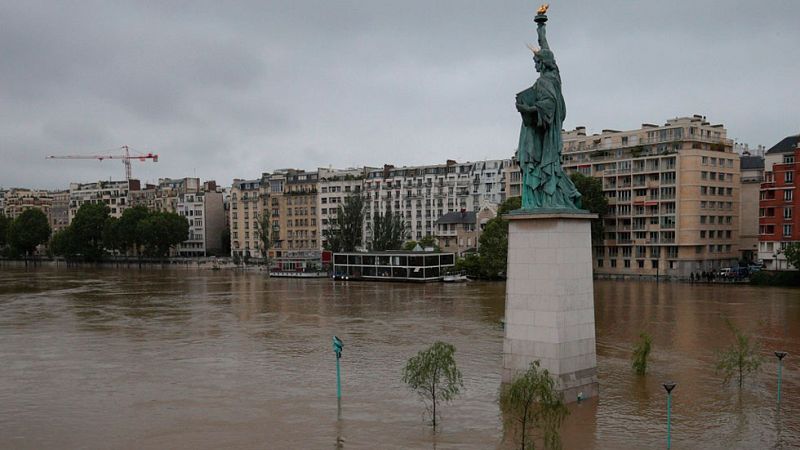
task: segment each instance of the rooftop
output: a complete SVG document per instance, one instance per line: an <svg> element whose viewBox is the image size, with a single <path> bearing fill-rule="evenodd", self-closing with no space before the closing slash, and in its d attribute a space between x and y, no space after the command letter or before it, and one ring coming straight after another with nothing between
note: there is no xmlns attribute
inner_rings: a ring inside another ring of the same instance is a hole
<svg viewBox="0 0 800 450"><path fill-rule="evenodd" d="M760 156L741 156L740 161L740 169L745 170L759 169L763 169L765 166L764 162L764 158Z"/></svg>
<svg viewBox="0 0 800 450"><path fill-rule="evenodd" d="M788 136L769 149L766 153L769 154L792 153L797 146L800 141L800 134Z"/></svg>
<svg viewBox="0 0 800 450"><path fill-rule="evenodd" d="M472 224L476 223L476 213L472 211L458 211L454 212L450 212L440 217L435 223L436 225L443 224Z"/></svg>

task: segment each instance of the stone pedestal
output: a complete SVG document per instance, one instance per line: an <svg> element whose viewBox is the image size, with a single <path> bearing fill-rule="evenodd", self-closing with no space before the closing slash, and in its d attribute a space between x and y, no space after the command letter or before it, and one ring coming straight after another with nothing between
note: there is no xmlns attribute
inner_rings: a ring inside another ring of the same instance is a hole
<svg viewBox="0 0 800 450"><path fill-rule="evenodd" d="M526 370L535 359L554 376L567 402L575 402L580 392L586 398L598 395L592 267L591 227L590 221L598 216L589 213L557 212L515 212L505 216L509 222L508 259L502 382L510 382L514 374Z"/></svg>

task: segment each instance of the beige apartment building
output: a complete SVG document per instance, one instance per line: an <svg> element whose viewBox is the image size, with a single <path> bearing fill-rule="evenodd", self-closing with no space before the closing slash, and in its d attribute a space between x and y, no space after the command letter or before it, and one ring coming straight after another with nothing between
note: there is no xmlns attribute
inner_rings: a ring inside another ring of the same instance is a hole
<svg viewBox="0 0 800 450"><path fill-rule="evenodd" d="M67 189L63 191L56 191L52 192L52 202L49 217L51 228L54 233L64 229L69 225L69 213L70 193Z"/></svg>
<svg viewBox="0 0 800 450"><path fill-rule="evenodd" d="M231 242L231 254L241 257L262 257L259 235L259 219L265 211L269 211L268 199L269 193L262 184L265 179L262 175L262 179L246 180L237 179L233 182L230 193L229 203ZM267 180L266 188L270 187Z"/></svg>
<svg viewBox="0 0 800 450"><path fill-rule="evenodd" d="M15 219L24 211L28 209L40 209L49 219L53 200L53 193L45 190L13 188L5 192L3 214L10 219Z"/></svg>
<svg viewBox="0 0 800 450"><path fill-rule="evenodd" d="M604 219L604 234L601 246L595 246L594 265L595 273L613 276L663 275L681 277L734 264L739 259L740 177L739 155L733 152L733 144L722 125L709 123L704 116L673 118L662 125L644 124L640 129L627 131L604 130L599 134L587 135L584 126L564 133L563 164L567 172L576 171L602 180L604 193L609 201L609 212ZM511 182L507 188L508 192L517 192Z"/></svg>
<svg viewBox="0 0 800 450"><path fill-rule="evenodd" d="M71 223L80 207L84 204L106 204L109 208L111 217L119 218L129 205L129 195L130 191L137 191L141 188L139 180L132 179L127 181L101 181L90 183L70 183L69 221Z"/></svg>
<svg viewBox="0 0 800 450"><path fill-rule="evenodd" d="M320 249L324 249L326 242L325 235L330 226L336 224L338 208L343 205L347 197L354 195L363 195L363 188L366 173L375 168L353 168L340 170L334 169L319 168L317 172L319 177L319 188L317 209L319 216L319 239Z"/></svg>

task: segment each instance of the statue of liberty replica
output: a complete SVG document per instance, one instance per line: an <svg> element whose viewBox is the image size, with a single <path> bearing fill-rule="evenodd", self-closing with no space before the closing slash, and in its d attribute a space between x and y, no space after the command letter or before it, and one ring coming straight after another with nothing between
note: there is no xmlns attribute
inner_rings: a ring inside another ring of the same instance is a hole
<svg viewBox="0 0 800 450"><path fill-rule="evenodd" d="M535 70L541 74L533 86L517 94L516 107L522 117L522 124L517 153L522 176L522 210L580 210L580 195L571 180L564 172L561 165L562 139L562 125L566 115L566 108L561 89L561 79L554 55L548 44L546 36L547 6L543 4L534 20L537 24L539 49L529 45L534 54Z"/></svg>
<svg viewBox="0 0 800 450"><path fill-rule="evenodd" d="M598 395L592 264L591 223L598 216L580 208L580 194L561 166L562 138L561 131L566 112L558 66L546 38L547 5L542 5L534 19L537 29L539 48L533 48L536 70L541 74L533 86L517 95L516 106L522 117L522 125L519 139L518 158L522 175L522 208L504 215L509 223L502 381L509 384L518 373L525 372L533 361L540 361L542 367L550 372L567 403Z"/></svg>

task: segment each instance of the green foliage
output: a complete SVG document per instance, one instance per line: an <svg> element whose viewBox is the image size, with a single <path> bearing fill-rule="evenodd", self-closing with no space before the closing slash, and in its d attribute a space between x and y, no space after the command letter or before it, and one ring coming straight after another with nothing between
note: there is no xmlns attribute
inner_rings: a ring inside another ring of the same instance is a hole
<svg viewBox="0 0 800 450"><path fill-rule="evenodd" d="M7 234L7 242L14 252L28 254L33 253L38 245L48 242L51 234L51 228L46 215L40 209L28 209L24 211L8 225Z"/></svg>
<svg viewBox="0 0 800 450"><path fill-rule="evenodd" d="M740 389L743 385L744 379L752 373L757 373L760 369L763 359L760 355L761 351L760 345L749 335L745 333L734 325L730 320L726 319L726 324L734 336L734 343L726 349L718 352L716 368L716 372L723 375L723 384L728 384L732 379L736 378Z"/></svg>
<svg viewBox="0 0 800 450"><path fill-rule="evenodd" d="M53 255L63 256L66 258L71 259L77 256L79 252L79 246L75 237L75 233L71 227L68 227L53 234L50 244L50 250Z"/></svg>
<svg viewBox="0 0 800 450"><path fill-rule="evenodd" d="M106 204L87 204L82 205L77 212L69 227L71 234L71 240L73 247L69 247L77 255L81 255L86 261L99 261L105 255L104 244L104 233L106 225L109 219L110 209Z"/></svg>
<svg viewBox="0 0 800 450"><path fill-rule="evenodd" d="M496 278L504 276L507 269L508 239L508 222L499 215L487 222L479 239L479 252L484 274L487 278Z"/></svg>
<svg viewBox="0 0 800 450"><path fill-rule="evenodd" d="M418 244L417 241L413 240L408 240L410 241L407 241L403 244L402 249L406 251L413 251L413 250L416 246Z"/></svg>
<svg viewBox="0 0 800 450"><path fill-rule="evenodd" d="M599 245L602 241L603 235L603 218L608 212L608 200L603 194L602 183L601 179L593 177L586 176L578 172L574 172L569 176L581 194L581 204L583 208L591 212L599 215L599 218L592 221L591 227L593 244Z"/></svg>
<svg viewBox="0 0 800 450"><path fill-rule="evenodd" d="M768 271L762 270L750 275L750 283L757 285L770 286L785 286L800 287L800 272L796 271Z"/></svg>
<svg viewBox="0 0 800 450"><path fill-rule="evenodd" d="M646 331L639 334L639 339L633 349L632 362L632 366L637 375L645 375L647 370L648 358L651 352L652 342L652 338Z"/></svg>
<svg viewBox="0 0 800 450"><path fill-rule="evenodd" d="M800 242L793 242L788 245L784 250L784 254L788 263L792 265L795 269L800 269Z"/></svg>
<svg viewBox="0 0 800 450"><path fill-rule="evenodd" d="M0 249L6 246L7 240L7 234L9 226L10 226L11 220L8 218L0 210Z"/></svg>
<svg viewBox="0 0 800 450"><path fill-rule="evenodd" d="M521 197L511 197L506 200L499 206L497 211L497 215L500 216L521 208L522 206L522 201Z"/></svg>
<svg viewBox="0 0 800 450"><path fill-rule="evenodd" d="M257 222L259 236L260 248L261 253L263 258L267 258L268 252L272 245L271 228L271 224L269 215L265 212L262 216Z"/></svg>
<svg viewBox="0 0 800 450"><path fill-rule="evenodd" d="M418 243L423 249L431 247L433 248L435 252L439 252L442 250L439 246L435 237L431 235L427 235L421 239Z"/></svg>
<svg viewBox="0 0 800 450"><path fill-rule="evenodd" d="M328 229L324 233L326 241L326 246L330 251L337 252L352 252L357 250L362 245L363 239L364 207L364 198L358 194L354 194L345 198L344 204L338 207L336 222L330 224Z"/></svg>
<svg viewBox="0 0 800 450"><path fill-rule="evenodd" d="M437 418L437 402L442 401L448 402L455 398L460 392L463 385L462 375L456 364L454 357L455 347L450 344L438 341L427 349L419 352L416 356L410 358L404 369L402 379L409 387L421 397L432 419L432 426L436 428Z"/></svg>
<svg viewBox="0 0 800 450"><path fill-rule="evenodd" d="M377 211L374 217L372 227L372 236L369 248L373 251L399 250L407 236L407 228L404 220L399 213L392 213L391 209L388 209L384 215Z"/></svg>
<svg viewBox="0 0 800 450"><path fill-rule="evenodd" d="M564 404L562 394L557 391L555 381L546 369L541 369L539 361L534 361L526 372L516 375L510 385L502 387L499 400L504 419L504 427L507 435L512 433L520 449L534 448L534 441L537 437L541 438L546 449L557 449L561 448L559 429L569 412Z"/></svg>
<svg viewBox="0 0 800 450"><path fill-rule="evenodd" d="M138 232L143 242L146 255L156 257L165 257L169 255L170 249L188 238L189 226L188 220L184 217L174 213L164 212L155 212L137 224Z"/></svg>
<svg viewBox="0 0 800 450"><path fill-rule="evenodd" d="M103 244L106 249L121 252L119 253L124 253L125 248L120 237L120 219L110 217L106 222L103 232Z"/></svg>
<svg viewBox="0 0 800 450"><path fill-rule="evenodd" d="M458 258L455 263L455 272L465 272L468 276L476 278L488 278L483 270L480 255L473 253L465 255L463 258Z"/></svg>
<svg viewBox="0 0 800 450"><path fill-rule="evenodd" d="M144 244L142 237L139 233L138 224L153 213L144 206L137 206L135 207L126 209L119 220L117 235L118 242L110 246L112 248L117 248L122 251L133 250L134 253L138 254Z"/></svg>

